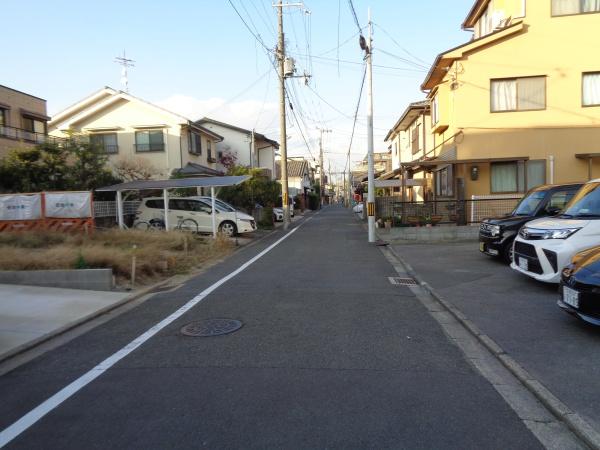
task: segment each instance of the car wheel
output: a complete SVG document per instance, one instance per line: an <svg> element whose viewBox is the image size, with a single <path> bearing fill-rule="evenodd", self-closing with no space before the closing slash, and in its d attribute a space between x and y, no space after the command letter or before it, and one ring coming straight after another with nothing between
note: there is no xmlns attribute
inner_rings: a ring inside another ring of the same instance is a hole
<svg viewBox="0 0 600 450"><path fill-rule="evenodd" d="M513 247L513 243L512 239L509 243L504 246L502 253L502 257L504 261L508 264L512 263L514 258Z"/></svg>
<svg viewBox="0 0 600 450"><path fill-rule="evenodd" d="M237 234L237 228L235 224L230 221L226 221L220 224L219 230L220 232L229 237L234 236Z"/></svg>

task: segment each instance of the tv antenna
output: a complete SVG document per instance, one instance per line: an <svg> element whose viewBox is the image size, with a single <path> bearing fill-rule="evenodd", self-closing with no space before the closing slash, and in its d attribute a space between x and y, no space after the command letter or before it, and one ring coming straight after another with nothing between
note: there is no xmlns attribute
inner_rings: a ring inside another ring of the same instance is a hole
<svg viewBox="0 0 600 450"><path fill-rule="evenodd" d="M121 82L125 87L125 92L129 93L128 82L128 67L135 67L134 60L126 58L125 49L123 52L123 57L119 56L114 59L116 63L122 66L121 77Z"/></svg>

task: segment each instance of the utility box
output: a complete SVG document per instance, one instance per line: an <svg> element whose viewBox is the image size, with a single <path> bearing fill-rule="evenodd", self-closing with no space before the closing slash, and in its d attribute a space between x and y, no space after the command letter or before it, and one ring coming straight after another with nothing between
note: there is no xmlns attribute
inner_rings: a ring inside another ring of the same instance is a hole
<svg viewBox="0 0 600 450"><path fill-rule="evenodd" d="M288 57L286 57L284 61L284 75L286 76L290 76L294 75L296 71L294 58Z"/></svg>

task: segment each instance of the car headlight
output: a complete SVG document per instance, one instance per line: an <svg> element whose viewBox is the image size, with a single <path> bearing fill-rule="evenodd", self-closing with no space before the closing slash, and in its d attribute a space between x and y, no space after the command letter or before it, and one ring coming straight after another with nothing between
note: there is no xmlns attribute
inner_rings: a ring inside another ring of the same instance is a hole
<svg viewBox="0 0 600 450"><path fill-rule="evenodd" d="M581 228L567 228L565 229L547 230L542 237L544 239L566 239L579 230Z"/></svg>
<svg viewBox="0 0 600 450"><path fill-rule="evenodd" d="M501 227L498 225L489 225L489 230L492 236L498 236L500 235Z"/></svg>

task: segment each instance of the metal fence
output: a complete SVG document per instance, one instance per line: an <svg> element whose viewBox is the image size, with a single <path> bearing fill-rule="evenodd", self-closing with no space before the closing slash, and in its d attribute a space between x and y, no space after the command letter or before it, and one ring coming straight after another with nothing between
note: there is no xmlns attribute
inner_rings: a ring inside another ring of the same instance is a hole
<svg viewBox="0 0 600 450"><path fill-rule="evenodd" d="M397 197L376 197L376 218L390 218L397 224L437 223L448 224L461 224L479 223L484 217L499 216L509 214L517 204L520 198L476 198L465 200L442 200L419 202L403 202Z"/></svg>
<svg viewBox="0 0 600 450"><path fill-rule="evenodd" d="M97 218L112 217L116 218L117 214L117 210L116 201L96 201L93 203L94 209L94 217ZM124 215L134 215L139 206L141 202L139 201L123 201L123 211Z"/></svg>

